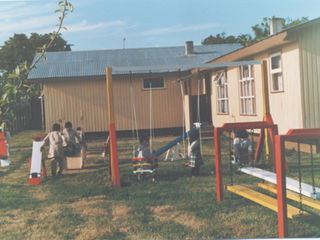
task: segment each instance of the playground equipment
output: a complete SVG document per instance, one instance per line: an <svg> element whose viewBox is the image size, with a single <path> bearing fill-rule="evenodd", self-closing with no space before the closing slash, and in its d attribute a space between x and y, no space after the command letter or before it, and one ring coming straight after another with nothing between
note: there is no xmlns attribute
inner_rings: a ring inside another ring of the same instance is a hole
<svg viewBox="0 0 320 240"><path fill-rule="evenodd" d="M118 155L116 139L115 125L114 114L113 93L112 72L112 68L106 68L106 75L107 95L108 99L109 123L110 148L110 163L111 167L109 171L111 170L111 177L113 181L115 186L121 186L119 168L118 159Z"/></svg>
<svg viewBox="0 0 320 240"><path fill-rule="evenodd" d="M138 180L142 180L140 179L144 177L143 173L150 173L154 175L152 175L153 181L155 181L157 177L158 165L158 161L157 157L153 157L155 158L133 158L133 173L140 173L138 176Z"/></svg>
<svg viewBox="0 0 320 240"><path fill-rule="evenodd" d="M1 163L1 167L8 166L10 165L9 151L9 147L6 143L5 140L5 136L3 132L0 132L0 155Z"/></svg>
<svg viewBox="0 0 320 240"><path fill-rule="evenodd" d="M221 158L221 139L220 135L222 131L229 131L245 129L261 129L261 131L265 129L268 129L270 134L272 143L274 142L274 137L276 134L278 130L277 129L277 125L273 124L273 122L269 120L268 121L254 122L231 123L227 123L220 127L216 127L215 130L215 146L216 168L217 190L217 200L220 201L223 199L223 184L222 179ZM258 154L259 154L260 150L256 150L256 159ZM260 147L262 147L262 144L260 144Z"/></svg>
<svg viewBox="0 0 320 240"><path fill-rule="evenodd" d="M287 200L286 189L287 183L286 185L285 156L285 141L292 141L306 139L320 139L320 128L310 128L308 129L292 129L288 131L286 135L279 135L275 136L275 152L277 184L278 213L278 221L279 237L285 238L288 237L288 228L287 211L288 213L287 204ZM302 205L302 188L301 177L299 173L299 188L300 196L299 194L300 208ZM312 189L312 194L313 198L318 198L318 189L313 186Z"/></svg>
<svg viewBox="0 0 320 240"><path fill-rule="evenodd" d="M300 166L299 169L299 181L284 177L287 171L285 156L285 141L295 141L305 139L313 139L320 138L320 128L306 129L301 129L289 130L286 135L276 135L276 125L267 127L270 128L272 133L271 138L274 148L275 165L276 173L269 172L264 170L252 167L245 167L240 169L241 172L261 178L272 183L257 183L258 186L277 194L277 199L272 198L264 194L260 193L239 185L235 185L225 186L226 189L260 204L273 210L278 212L278 221L279 237L288 237L288 223L287 218L298 219L308 219L312 217L309 213L303 211L302 204L308 205L317 209L320 209L320 203L314 200L316 199L320 199L320 189L314 186L314 178L313 181L313 186L301 182ZM239 129L241 125L243 129L254 128L262 127L263 123L254 123L245 123L225 124L223 127L215 129L216 143L216 158L217 180L218 201L222 201L222 187L221 164L220 136L218 132L234 129ZM287 204L287 194L290 199L300 202L300 208L293 207ZM298 155L299 163L300 165L300 150L298 150ZM313 157L311 151L311 162ZM263 128L267 128L266 124Z"/></svg>
<svg viewBox="0 0 320 240"><path fill-rule="evenodd" d="M191 130L177 138L168 144L157 151L156 151L155 155L158 156L160 155L169 149L173 147L178 143L182 141L184 139L188 137L192 130L198 129L199 127L199 126L197 126L191 129ZM204 122L200 124L200 126L201 127L209 123L205 122Z"/></svg>
<svg viewBox="0 0 320 240"><path fill-rule="evenodd" d="M43 136L39 135L35 136L34 135L33 142L32 152L32 156L29 160L29 185L35 185L40 184L41 170L41 164L42 166L42 177L45 177L46 175L45 161L42 157L42 152L40 152L40 148L43 142Z"/></svg>
<svg viewBox="0 0 320 240"><path fill-rule="evenodd" d="M178 141L173 151L173 148L168 149L167 152L166 156L164 160L167 161L173 161L185 159L188 158L185 155L183 150L181 146ZM170 159L170 154L172 151L173 155ZM180 159L179 157L180 155Z"/></svg>

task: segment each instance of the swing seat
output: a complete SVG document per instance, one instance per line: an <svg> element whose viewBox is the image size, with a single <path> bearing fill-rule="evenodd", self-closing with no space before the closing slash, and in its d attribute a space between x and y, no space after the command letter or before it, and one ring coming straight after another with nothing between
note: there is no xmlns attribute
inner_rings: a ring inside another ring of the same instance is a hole
<svg viewBox="0 0 320 240"><path fill-rule="evenodd" d="M143 172L153 173L157 171L158 171L158 159L156 158L133 158L133 173L145 173Z"/></svg>
<svg viewBox="0 0 320 240"><path fill-rule="evenodd" d="M242 148L244 149L240 149L240 154L242 158L247 159L247 161L243 163L248 163L249 163L249 162L252 158L252 154L249 154L248 149L246 148ZM235 154L233 148L230 152L230 159L233 164L239 164L240 162L239 158L238 160Z"/></svg>

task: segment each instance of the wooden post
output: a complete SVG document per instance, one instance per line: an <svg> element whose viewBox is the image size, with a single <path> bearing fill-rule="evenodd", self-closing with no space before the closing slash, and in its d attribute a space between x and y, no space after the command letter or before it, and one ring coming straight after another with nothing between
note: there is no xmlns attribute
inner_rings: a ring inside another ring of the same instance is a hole
<svg viewBox="0 0 320 240"><path fill-rule="evenodd" d="M115 124L114 117L114 110L113 93L112 72L112 68L106 68L106 80L107 90L108 104L109 122L109 126L110 146L111 161L112 167L112 177L115 186L120 186L120 176L119 171L118 156L116 140Z"/></svg>

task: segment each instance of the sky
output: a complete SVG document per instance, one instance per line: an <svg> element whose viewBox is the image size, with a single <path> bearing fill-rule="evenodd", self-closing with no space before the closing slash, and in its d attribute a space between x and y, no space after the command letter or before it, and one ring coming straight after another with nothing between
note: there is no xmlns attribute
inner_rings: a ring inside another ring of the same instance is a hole
<svg viewBox="0 0 320 240"><path fill-rule="evenodd" d="M72 51L108 49L184 46L186 41L193 41L195 45L200 45L203 40L209 36L224 32L228 35L253 34L251 27L262 22L263 18L273 16L294 19L307 17L311 20L320 17L320 0L88 0L70 0L74 7L74 11L68 15L64 22L64 26L69 30L61 30L62 36L69 44L73 44ZM43 34L51 32L57 29L59 13L54 13L60 0L12 1L6 1L0 0L0 47L16 33L24 33L29 37L32 32Z"/></svg>

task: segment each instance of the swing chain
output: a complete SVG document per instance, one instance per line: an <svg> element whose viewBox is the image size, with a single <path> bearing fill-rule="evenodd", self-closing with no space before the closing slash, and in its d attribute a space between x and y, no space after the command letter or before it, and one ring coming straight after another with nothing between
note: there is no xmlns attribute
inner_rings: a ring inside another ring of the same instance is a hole
<svg viewBox="0 0 320 240"><path fill-rule="evenodd" d="M232 187L233 183L233 176L232 167L232 163L231 161L232 157L231 146L232 148L231 143L231 131L229 131L229 142L230 156L230 166L229 164L230 168L230 184Z"/></svg>
<svg viewBox="0 0 320 240"><path fill-rule="evenodd" d="M310 144L310 152L311 156L310 154L311 162L311 168L312 178L312 182L313 194L316 194L315 186L314 173L314 169L313 154L313 148L312 146L313 142L311 139Z"/></svg>
<svg viewBox="0 0 320 240"><path fill-rule="evenodd" d="M298 147L297 145L298 151L298 161L299 177L299 205L300 203L299 214L301 215L303 214L302 205L302 193L301 178L301 162L300 147L300 140L298 140Z"/></svg>

